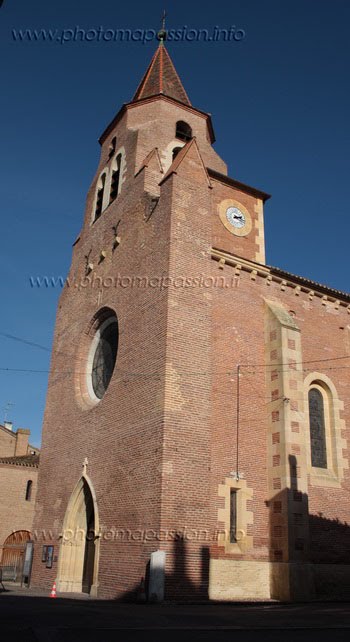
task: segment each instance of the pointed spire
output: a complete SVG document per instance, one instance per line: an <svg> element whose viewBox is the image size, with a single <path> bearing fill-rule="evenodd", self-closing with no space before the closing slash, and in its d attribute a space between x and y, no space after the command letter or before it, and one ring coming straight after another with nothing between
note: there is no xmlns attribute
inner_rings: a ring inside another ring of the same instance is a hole
<svg viewBox="0 0 350 642"><path fill-rule="evenodd" d="M174 99L186 105L192 106L167 50L164 44L166 37L166 32L163 28L159 33L159 45L143 78L133 98L132 102L140 100L160 94Z"/></svg>

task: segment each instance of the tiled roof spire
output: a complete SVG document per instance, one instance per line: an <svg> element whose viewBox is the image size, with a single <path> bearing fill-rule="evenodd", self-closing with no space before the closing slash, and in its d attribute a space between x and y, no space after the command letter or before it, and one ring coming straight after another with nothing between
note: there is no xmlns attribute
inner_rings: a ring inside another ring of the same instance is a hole
<svg viewBox="0 0 350 642"><path fill-rule="evenodd" d="M133 98L132 102L138 101L156 95L163 95L174 99L186 105L192 106L167 50L164 44L166 37L166 31L163 29L158 33L159 45L153 56L150 64Z"/></svg>

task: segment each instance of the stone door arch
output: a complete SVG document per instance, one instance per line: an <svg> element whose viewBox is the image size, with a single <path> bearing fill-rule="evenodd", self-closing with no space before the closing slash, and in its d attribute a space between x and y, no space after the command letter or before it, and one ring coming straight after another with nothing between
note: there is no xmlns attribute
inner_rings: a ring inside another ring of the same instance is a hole
<svg viewBox="0 0 350 642"><path fill-rule="evenodd" d="M59 592L85 592L97 596L98 576L99 544L99 524L97 504L92 485L88 477L84 475L79 481L72 494L67 509L63 526L62 542L60 549L58 569L57 588Z"/></svg>

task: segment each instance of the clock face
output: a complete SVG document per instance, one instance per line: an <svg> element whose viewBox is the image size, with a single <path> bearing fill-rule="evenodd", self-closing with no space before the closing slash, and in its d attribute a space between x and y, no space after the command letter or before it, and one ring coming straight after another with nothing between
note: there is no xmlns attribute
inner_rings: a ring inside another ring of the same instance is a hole
<svg viewBox="0 0 350 642"><path fill-rule="evenodd" d="M246 218L244 214L238 207L232 206L227 208L226 213L226 217L229 223L235 227L235 228L240 229L244 227L246 223Z"/></svg>
<svg viewBox="0 0 350 642"><path fill-rule="evenodd" d="M253 221L248 209L238 201L231 198L222 200L218 205L218 213L222 223L228 232L238 237L245 237L249 235L252 230Z"/></svg>

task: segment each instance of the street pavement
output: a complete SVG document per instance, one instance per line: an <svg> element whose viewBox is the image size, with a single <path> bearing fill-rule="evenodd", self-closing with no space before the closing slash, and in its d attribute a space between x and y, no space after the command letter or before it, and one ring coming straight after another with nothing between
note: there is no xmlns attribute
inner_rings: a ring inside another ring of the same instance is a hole
<svg viewBox="0 0 350 642"><path fill-rule="evenodd" d="M5 592L0 592L0 640L15 642L120 642L156 642L160 641L199 642L257 641L310 642L315 639L319 642L335 642L350 639L350 603L321 603L285 604L269 602L218 604L128 604L115 601L97 600L84 596L74 599L62 596L55 599L7 584Z"/></svg>

